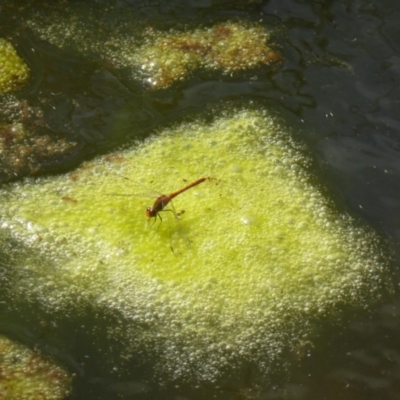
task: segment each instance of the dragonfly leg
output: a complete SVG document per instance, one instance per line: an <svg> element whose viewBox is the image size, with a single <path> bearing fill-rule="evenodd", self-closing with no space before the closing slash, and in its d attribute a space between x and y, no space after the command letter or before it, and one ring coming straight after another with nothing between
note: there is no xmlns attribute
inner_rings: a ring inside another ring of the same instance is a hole
<svg viewBox="0 0 400 400"><path fill-rule="evenodd" d="M162 217L161 217L160 213L157 213L156 216L154 223L155 223L158 217L160 220L160 222L157 228L158 229L159 229L163 221Z"/></svg>
<svg viewBox="0 0 400 400"><path fill-rule="evenodd" d="M160 223L157 228L157 229L161 226L162 220L163 222L161 215L160 216L158 212L154 217L154 220L151 223L151 227L153 227L159 217L160 219ZM147 222L150 223L150 222L153 218L149 218Z"/></svg>

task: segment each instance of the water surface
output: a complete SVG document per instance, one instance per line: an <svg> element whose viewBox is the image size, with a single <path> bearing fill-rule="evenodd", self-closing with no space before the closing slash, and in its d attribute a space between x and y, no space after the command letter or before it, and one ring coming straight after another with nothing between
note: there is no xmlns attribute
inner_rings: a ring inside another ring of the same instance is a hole
<svg viewBox="0 0 400 400"><path fill-rule="evenodd" d="M39 173L56 173L74 168L83 160L111 150L133 139L140 140L150 134L154 128L179 120L184 116L201 114L207 106L227 100L243 103L257 102L278 110L296 127L295 131L307 146L314 159L313 169L340 208L366 221L395 247L400 238L399 203L399 155L398 89L400 69L398 23L400 8L395 1L346 1L314 2L273 0L250 2L199 1L192 2L96 1L90 2L0 1L0 35L11 39L32 70L32 81L24 90L1 100L4 112L0 119L6 121L15 118L13 110L26 101L31 112L22 114L37 133L66 138L77 145L64 157L47 160ZM339 321L323 321L313 343L299 350L300 357L288 359L291 368L262 382L244 365L240 380L195 386L184 382L166 383L163 387L151 380L147 370L130 362L130 370L118 369L120 344L106 341L105 330L112 320L105 320L96 338L87 334L91 329L90 313L84 314L80 323L58 320L10 299L1 304L1 332L31 347L38 346L77 374L72 399L140 398L145 399L254 399L396 399L399 395L399 301L393 298L369 311L343 313ZM261 20L266 27L276 31L275 39L284 57L282 65L276 71L266 68L232 78L217 74L194 73L189 79L163 91L151 91L122 64L117 64L101 48L101 41L135 34L148 25L162 30L181 25L208 24L229 19ZM81 15L66 34L60 21ZM15 178L5 174L3 181ZM398 257L393 266L397 274ZM52 16L58 18L52 27ZM20 170L18 178L28 171Z"/></svg>

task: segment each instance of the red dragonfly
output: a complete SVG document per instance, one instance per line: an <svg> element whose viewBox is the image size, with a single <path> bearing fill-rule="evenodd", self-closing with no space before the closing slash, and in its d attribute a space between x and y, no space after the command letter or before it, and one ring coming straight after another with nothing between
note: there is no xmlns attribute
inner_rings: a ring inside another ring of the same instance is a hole
<svg viewBox="0 0 400 400"><path fill-rule="evenodd" d="M161 194L155 201L152 207L147 207L146 212L146 216L149 218L155 218L159 217L162 222L162 219L159 213L162 211L169 211L173 212L176 217L178 217L177 213L173 210L169 209L164 209L170 202L175 197L191 188L200 184L207 180L212 179L208 177L203 177L189 184L181 189L171 193L167 195Z"/></svg>
<svg viewBox="0 0 400 400"><path fill-rule="evenodd" d="M167 195L163 194L159 195L154 202L152 207L146 207L146 216L150 219L155 217L154 224L159 217L160 219L160 225L162 222L162 218L159 213L163 211L169 211L173 213L175 217L177 225L180 227L179 218L185 211L176 212L176 211L172 203L172 199L184 192L195 186L199 185L207 180L213 180L214 178L207 177L203 177L187 185L181 189L171 193ZM113 196L127 196L131 197L136 195L124 194L107 194ZM181 235L186 241L190 246L190 240L184 233L183 236L181 228ZM170 204L172 208L170 209L166 209L166 205ZM172 252L175 253L174 249L170 242L170 246ZM171 235L170 237L170 241L171 243Z"/></svg>

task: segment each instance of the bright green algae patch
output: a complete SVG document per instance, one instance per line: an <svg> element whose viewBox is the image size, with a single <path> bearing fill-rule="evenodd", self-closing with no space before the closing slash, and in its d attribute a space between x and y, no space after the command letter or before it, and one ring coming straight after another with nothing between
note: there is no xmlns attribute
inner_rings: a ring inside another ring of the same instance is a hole
<svg viewBox="0 0 400 400"><path fill-rule="evenodd" d="M61 400L66 398L70 391L71 387L71 377L62 369L46 359L21 345L13 342L7 338L0 335L0 364L1 368L0 379L0 397L4 400Z"/></svg>
<svg viewBox="0 0 400 400"><path fill-rule="evenodd" d="M181 377L214 380L226 366L234 369L247 359L266 372L287 348L293 349L304 343L316 318L334 314L341 306L361 306L380 298L386 266L375 234L367 228L358 226L349 216L338 213L310 180L307 170L308 160L301 149L272 117L262 112L237 110L208 123L200 121L180 125L139 146L94 160L68 175L10 185L2 190L2 230L30 249L32 257L20 261L21 267L15 274L15 294L21 298L38 300L51 310L77 310L89 302L93 307L122 317L123 327L110 327L110 334L129 341L133 349L157 354L160 361L157 371L172 378ZM141 197L147 185L169 193L203 176L214 177L174 199L176 211L186 211L180 218L183 228L177 227L168 212L164 213L162 226L147 224L144 208L153 203L156 195L149 199Z"/></svg>
<svg viewBox="0 0 400 400"><path fill-rule="evenodd" d="M28 81L30 75L29 68L23 60L17 53L12 44L7 40L0 38L0 94L8 92L17 89Z"/></svg>

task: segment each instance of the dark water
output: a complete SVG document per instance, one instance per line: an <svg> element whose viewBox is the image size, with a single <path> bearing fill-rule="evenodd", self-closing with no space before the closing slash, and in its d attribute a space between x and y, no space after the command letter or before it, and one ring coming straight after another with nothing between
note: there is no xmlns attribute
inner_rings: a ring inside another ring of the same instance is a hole
<svg viewBox="0 0 400 400"><path fill-rule="evenodd" d="M33 70L32 83L16 96L20 102L26 101L33 111L26 118L38 135L45 133L77 143L73 150L61 157L48 158L38 173L55 173L73 168L86 159L132 140L145 138L153 129L192 114L202 113L208 105L226 100L246 103L253 101L279 109L303 129L298 132L314 157L316 174L323 180L338 204L349 212L366 220L388 240L396 251L400 237L400 122L398 115L400 100L400 6L396 0L372 1L299 1L291 0L251 1L184 0L178 1L91 1L82 2L0 1L0 36L10 38ZM77 375L71 399L303 399L345 399L358 400L399 399L400 392L400 299L392 298L369 314L346 314L334 325L321 323L319 336L301 359L292 361L293 368L284 376L273 376L267 384L256 380L249 369L244 368L241 381L195 386L179 382L161 386L148 379L147 371L132 364L129 372L113 369L119 360L106 360L115 344L104 341L103 327L93 336L90 318L85 315L79 323L56 321L18 304L1 304L0 332L51 355ZM64 11L87 12L102 23L97 27L99 37L128 29L130 23L139 27L149 25L163 29L179 24L193 25L231 19L260 20L277 31L276 39L284 56L284 62L278 70L252 71L259 79L253 80L247 75L230 79L218 74L204 76L200 73L168 90L151 92L144 85L130 77L129 72L112 64L93 49L84 54L72 45L62 49L42 39L26 21L34 19L32 13L48 15L49 9L62 15ZM0 120L7 121L11 116L0 113ZM12 177L3 172L1 178L6 181ZM21 177L29 171L22 169L18 173ZM34 114L40 108L43 118ZM103 321L105 327L113 321ZM400 257L394 264L398 268Z"/></svg>

